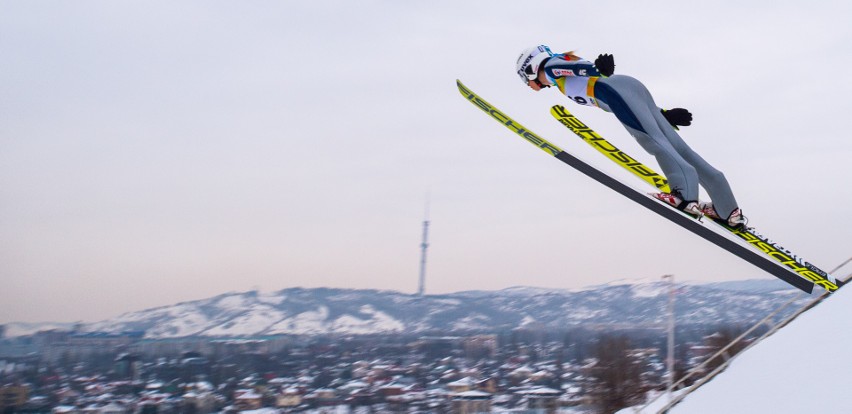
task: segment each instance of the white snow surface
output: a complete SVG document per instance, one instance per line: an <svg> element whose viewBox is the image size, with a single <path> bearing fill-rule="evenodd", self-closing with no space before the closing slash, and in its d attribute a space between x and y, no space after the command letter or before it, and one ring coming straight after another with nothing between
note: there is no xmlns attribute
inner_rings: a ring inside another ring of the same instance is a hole
<svg viewBox="0 0 852 414"><path fill-rule="evenodd" d="M284 319L272 326L269 330L269 334L321 334L326 332L325 322L329 315L329 309L325 306L320 306L314 311L306 311L292 317Z"/></svg>
<svg viewBox="0 0 852 414"><path fill-rule="evenodd" d="M487 328L489 320L487 316L480 314L471 314L452 323L451 328L457 330L474 330Z"/></svg>
<svg viewBox="0 0 852 414"><path fill-rule="evenodd" d="M250 307L250 311L243 314L224 324L215 327L204 332L206 335L221 336L244 336L262 333L271 325L281 320L285 317L284 313L263 304L256 304Z"/></svg>
<svg viewBox="0 0 852 414"><path fill-rule="evenodd" d="M285 302L287 298L286 295L278 294L262 293L257 296L257 301L271 305L278 305Z"/></svg>
<svg viewBox="0 0 852 414"><path fill-rule="evenodd" d="M403 323L395 319L383 312L375 310L371 305L363 305L359 311L363 314L371 315L371 319L363 319L350 315L344 315L338 318L331 324L330 331L337 332L344 332L354 334L363 334L376 332L377 330L386 332L395 331L402 331L406 328Z"/></svg>
<svg viewBox="0 0 852 414"><path fill-rule="evenodd" d="M6 337L14 337L32 335L39 331L58 330L67 331L73 329L75 323L48 322L42 323L13 322L5 324L6 329L5 334Z"/></svg>
<svg viewBox="0 0 852 414"><path fill-rule="evenodd" d="M840 290L765 340L738 356L726 370L688 396L671 410L671 414L734 413L764 414L787 413L852 413L852 401L845 397L852 374L852 355L848 352L852 346L852 288Z"/></svg>
<svg viewBox="0 0 852 414"><path fill-rule="evenodd" d="M235 293L224 296L216 302L216 306L224 310L239 310L251 304L251 300L242 293Z"/></svg>
<svg viewBox="0 0 852 414"><path fill-rule="evenodd" d="M667 293L669 288L667 284L656 282L658 283L637 284L632 286L632 293L634 297L639 298L653 298Z"/></svg>
<svg viewBox="0 0 852 414"><path fill-rule="evenodd" d="M183 303L172 306L159 308L145 311L126 313L116 318L109 320L86 325L85 330L90 332L114 330L115 327L136 321L152 318L160 318L167 321L146 332L146 337L166 338L187 336L196 334L202 331L210 322L202 311L198 308L197 304Z"/></svg>
<svg viewBox="0 0 852 414"><path fill-rule="evenodd" d="M534 324L537 323L536 319L526 314L520 324L521 327Z"/></svg>

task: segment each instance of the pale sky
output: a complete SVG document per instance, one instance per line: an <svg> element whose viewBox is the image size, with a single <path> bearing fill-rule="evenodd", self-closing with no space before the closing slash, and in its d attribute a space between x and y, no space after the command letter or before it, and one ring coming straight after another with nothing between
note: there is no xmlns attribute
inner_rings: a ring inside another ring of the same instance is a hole
<svg viewBox="0 0 852 414"><path fill-rule="evenodd" d="M660 106L690 108L696 120L680 134L705 158L726 174L746 215L760 231L826 270L852 256L852 173L848 115L852 90L852 4L842 1L821 2L819 7L794 1L650 2L565 2L561 5L498 1L240 1L0 1L0 321L96 321L127 312L236 291L328 286L416 292L426 194L432 199L427 294L526 285L569 289L627 278L654 278L673 273L679 280L714 281L773 277L631 202L517 138L458 95L456 78L540 135L603 169L612 166L549 116L549 106L561 103L619 147L650 165L655 165L610 113L573 104L553 90L536 93L521 84L514 72L514 58L525 47L545 42L556 51L574 50L591 61L602 52L615 55L616 72L636 77L648 86Z"/></svg>

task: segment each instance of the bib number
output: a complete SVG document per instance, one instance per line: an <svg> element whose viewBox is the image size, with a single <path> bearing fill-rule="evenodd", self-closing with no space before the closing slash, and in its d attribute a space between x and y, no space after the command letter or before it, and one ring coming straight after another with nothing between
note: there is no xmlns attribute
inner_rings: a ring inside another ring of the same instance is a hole
<svg viewBox="0 0 852 414"><path fill-rule="evenodd" d="M597 106L597 104L593 98L591 98L583 96L568 96L568 98L572 100L576 103L580 105L591 106Z"/></svg>
<svg viewBox="0 0 852 414"><path fill-rule="evenodd" d="M583 97L579 96L575 96L577 97L568 97L571 99L577 103L577 104L584 105L589 105L589 103L587 99Z"/></svg>

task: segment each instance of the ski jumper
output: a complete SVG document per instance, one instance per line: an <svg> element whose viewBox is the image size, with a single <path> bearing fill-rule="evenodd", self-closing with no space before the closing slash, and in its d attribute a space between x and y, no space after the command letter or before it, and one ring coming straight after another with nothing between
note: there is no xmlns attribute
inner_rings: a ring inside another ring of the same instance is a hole
<svg viewBox="0 0 852 414"><path fill-rule="evenodd" d="M727 217L739 206L723 173L712 166L687 145L665 118L647 88L638 80L629 76L617 75L602 77L593 64L583 59L564 54L553 56L543 63L545 76L567 97L580 105L595 106L614 114L617 118L644 149L656 158L673 192L678 191L684 200L697 202L699 195L699 184L704 187L711 198L717 213L722 217Z"/></svg>

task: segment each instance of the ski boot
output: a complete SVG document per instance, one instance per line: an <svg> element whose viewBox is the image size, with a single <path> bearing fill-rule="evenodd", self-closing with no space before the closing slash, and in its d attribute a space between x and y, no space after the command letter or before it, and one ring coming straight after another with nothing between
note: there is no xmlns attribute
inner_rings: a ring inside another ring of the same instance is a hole
<svg viewBox="0 0 852 414"><path fill-rule="evenodd" d="M716 211L712 202L703 202L699 204L703 214L704 215L713 219L726 221L729 226L736 229L745 227L748 221L746 217L742 214L742 210L739 208L735 208L728 217L727 219L723 219Z"/></svg>
<svg viewBox="0 0 852 414"><path fill-rule="evenodd" d="M659 200L663 201L679 210L698 217L702 217L702 209L697 201L684 201L679 191L674 191L671 193L652 193L650 194Z"/></svg>

